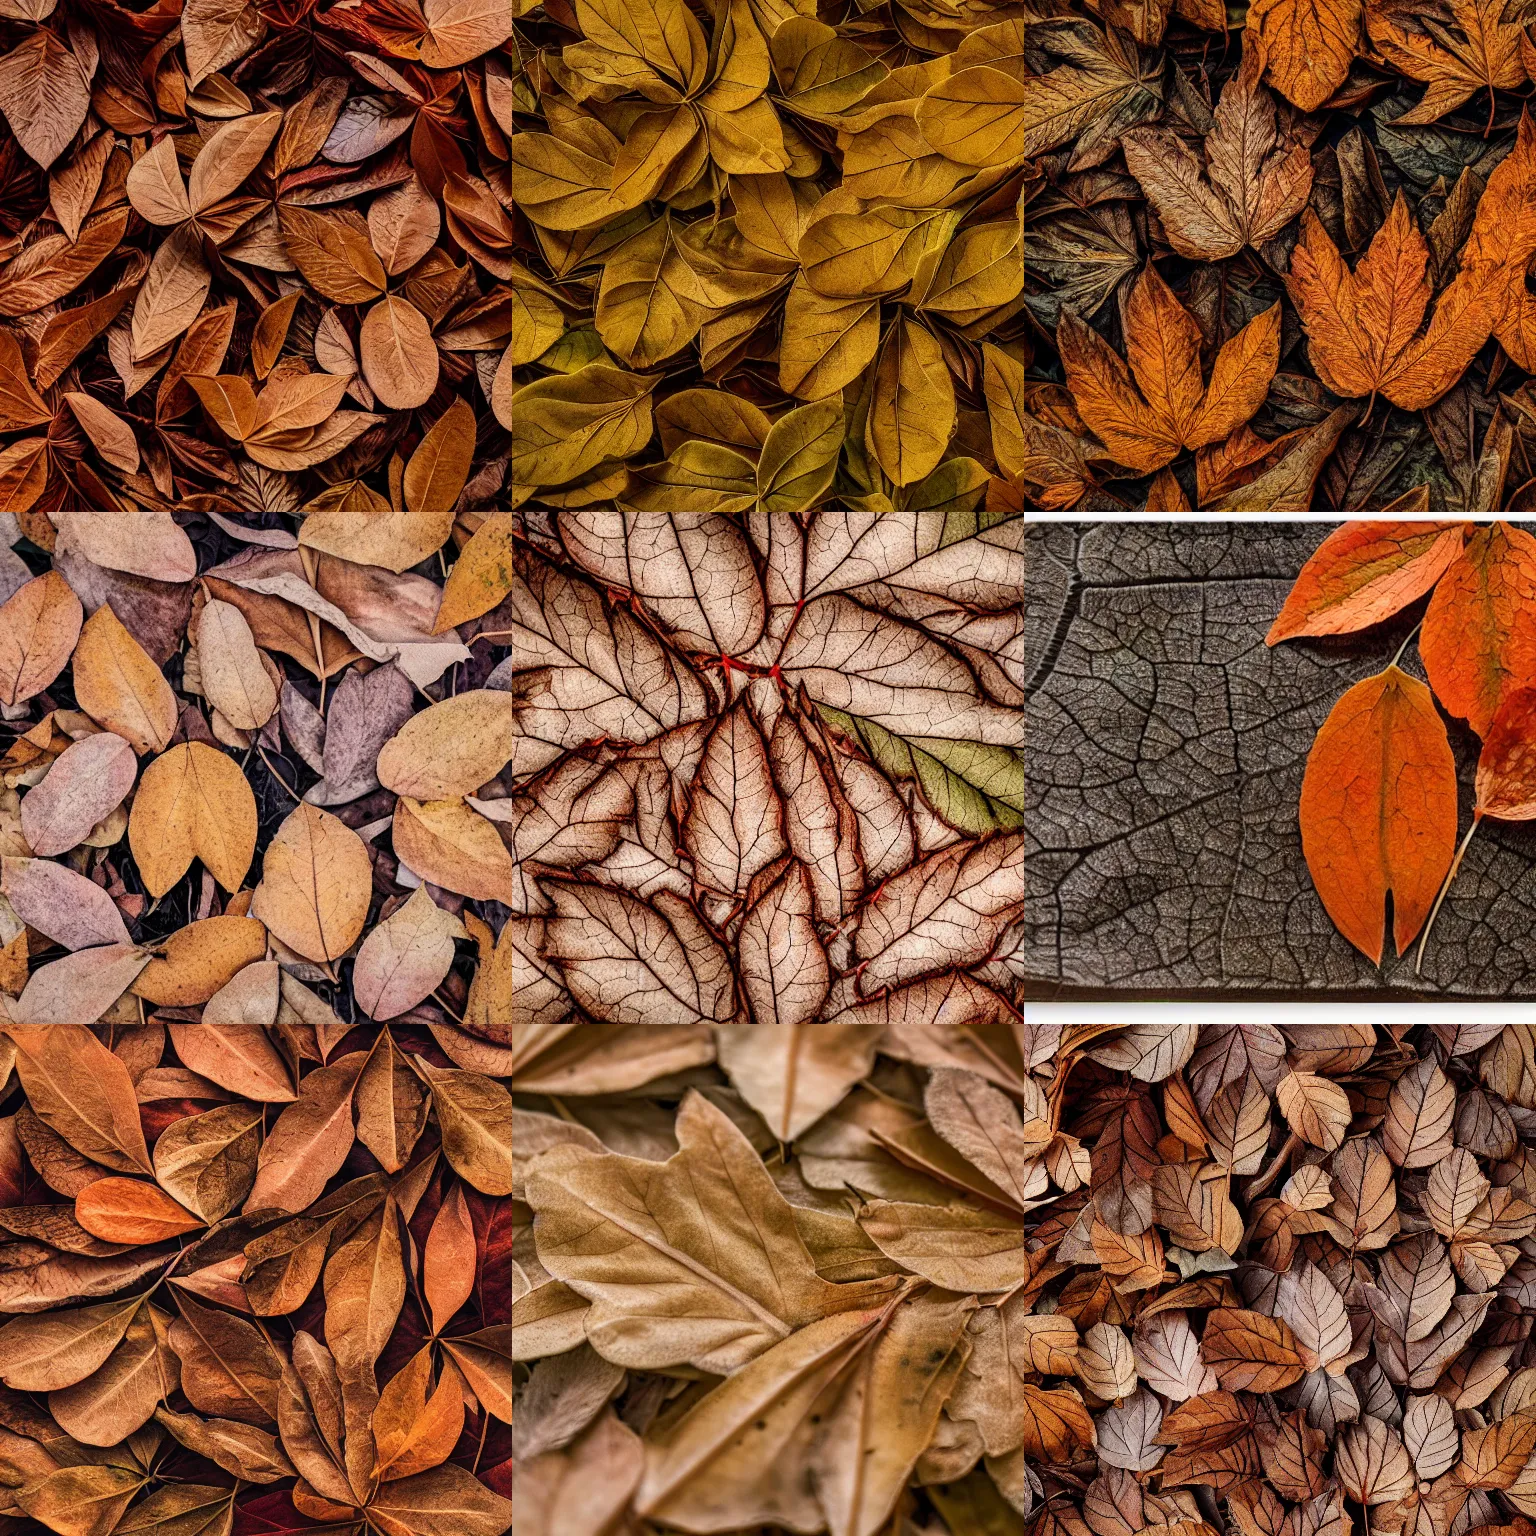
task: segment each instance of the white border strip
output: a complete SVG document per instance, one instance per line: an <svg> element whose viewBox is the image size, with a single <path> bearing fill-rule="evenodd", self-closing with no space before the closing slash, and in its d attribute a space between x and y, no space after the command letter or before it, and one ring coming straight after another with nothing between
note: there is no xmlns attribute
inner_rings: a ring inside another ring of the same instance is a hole
<svg viewBox="0 0 1536 1536"><path fill-rule="evenodd" d="M1330 1003L1324 1000L1268 1003L1225 1003L1218 1001L1105 1001L1024 1002L1024 1021L1038 1024L1127 1023L1161 1021L1194 1023L1237 1022L1298 1023L1443 1023L1496 1022L1502 1024L1536 1023L1536 1003L1437 1002L1404 1001L1398 1002Z"/></svg>

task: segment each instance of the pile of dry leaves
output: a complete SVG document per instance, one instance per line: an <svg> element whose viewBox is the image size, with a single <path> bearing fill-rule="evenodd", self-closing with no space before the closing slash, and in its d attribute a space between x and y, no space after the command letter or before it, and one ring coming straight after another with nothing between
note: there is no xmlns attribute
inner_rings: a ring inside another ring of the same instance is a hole
<svg viewBox="0 0 1536 1536"><path fill-rule="evenodd" d="M1025 1026L1040 1115L1026 1227L1028 1273L1012 1335L1034 1536L1346 1536L1356 1528L1412 1536L1528 1536L1536 1510L1536 1160L1536 1027L1525 1025L1141 1025Z"/></svg>
<svg viewBox="0 0 1536 1536"><path fill-rule="evenodd" d="M616 500L634 508L797 511L824 504L869 509L1022 509L1024 334L1021 236L1026 142L1020 132L1019 94L1028 88L1023 5L925 0L819 7L811 0L510 0L519 15L512 100L523 130L510 138L510 184L520 237L512 268L512 502L581 507Z"/></svg>
<svg viewBox="0 0 1536 1536"><path fill-rule="evenodd" d="M443 502L362 519L338 510L233 520L211 512L29 512L0 519L0 1434L0 1515L5 1529L71 1536L269 1536L320 1528L398 1536L498 1536L509 1524L511 1166L511 942L504 930L514 866L500 832L513 730L503 605L511 586L511 514L459 513Z"/></svg>
<svg viewBox="0 0 1536 1536"><path fill-rule="evenodd" d="M1536 137L1523 102L1536 64L1530 4L1455 0L1260 0L1235 8L1210 0L1041 0L1025 48L1026 77L1012 85L1012 133L1027 163L1029 367L1015 393L1014 454L1034 506L1187 510L1525 509L1536 502L1536 300L1525 280L1536 246Z"/></svg>
<svg viewBox="0 0 1536 1536"><path fill-rule="evenodd" d="M398 466L436 429L450 458L435 495L473 508L503 506L512 383L507 282L514 270L507 162L514 93L503 46L512 28L511 0L279 0L163 0L133 9L114 0L3 0L0 20L0 512L64 509L292 512L306 506L363 517L401 504Z"/></svg>

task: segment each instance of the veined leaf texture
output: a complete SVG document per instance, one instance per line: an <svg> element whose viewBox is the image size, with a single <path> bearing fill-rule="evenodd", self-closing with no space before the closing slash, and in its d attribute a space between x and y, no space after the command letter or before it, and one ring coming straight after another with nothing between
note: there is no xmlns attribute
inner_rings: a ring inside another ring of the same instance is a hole
<svg viewBox="0 0 1536 1536"><path fill-rule="evenodd" d="M517 873L504 933L516 982L508 1068L513 1100L514 1515L518 1532L821 1530L872 1535L916 1514L1015 1529L1031 1506L1014 1359L1030 1266L1025 1223L1047 1189L1041 1162L1056 1118L1032 1072L1014 952L1023 902L1023 518L982 511L687 513L567 508L554 517L515 513L510 654L514 792L498 804ZM437 1103L447 1146L456 1123Z"/></svg>

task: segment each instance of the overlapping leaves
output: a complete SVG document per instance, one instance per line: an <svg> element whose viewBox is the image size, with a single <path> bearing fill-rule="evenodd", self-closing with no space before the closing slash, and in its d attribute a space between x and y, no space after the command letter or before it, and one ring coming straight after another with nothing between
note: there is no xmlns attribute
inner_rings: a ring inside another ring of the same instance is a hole
<svg viewBox="0 0 1536 1536"><path fill-rule="evenodd" d="M983 339L1014 337L1022 304L1022 104L1026 83L1023 16L873 7L841 25L808 6L775 8L734 0L695 9L678 0L650 0L640 11L605 0L527 8L519 27L518 109L533 121L510 139L510 192L532 235L513 272L513 505L586 506L612 501L638 509L978 508L1018 509L995 403L980 382ZM762 471L778 458L770 435L807 418L817 425L795 449L804 464L792 487Z"/></svg>
<svg viewBox="0 0 1536 1536"><path fill-rule="evenodd" d="M1087 1176L1069 1187L1052 1168L1056 1192L1024 1217L1032 1252L1022 1336L1025 1448L1031 1460L1031 1536L1065 1531L1296 1532L1375 1528L1443 1533L1466 1529L1523 1529L1529 1515L1536 1423L1526 1391L1523 1322L1531 1303L1526 1245L1536 1221L1527 1169L1536 1042L1526 1025L1038 1025L1030 1044L1044 1102L1065 1106L1058 1134L1080 1143Z"/></svg>

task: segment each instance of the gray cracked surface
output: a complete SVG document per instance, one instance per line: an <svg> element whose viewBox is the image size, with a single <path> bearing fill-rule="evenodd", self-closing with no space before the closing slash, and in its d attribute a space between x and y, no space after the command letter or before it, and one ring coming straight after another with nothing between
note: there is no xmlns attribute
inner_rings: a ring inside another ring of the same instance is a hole
<svg viewBox="0 0 1536 1536"><path fill-rule="evenodd" d="M1028 836L1024 963L1031 995L1383 996L1408 992L1464 998L1536 998L1536 824L1486 824L1479 830L1431 937L1422 977L1389 950L1379 970L1335 932L1311 884L1300 849L1297 807L1304 764L1316 730L1347 686L1385 667L1424 605L1363 635L1266 647L1262 640L1299 567L1333 525L1253 522L1238 525L1056 524L1032 527L1026 600ZM1449 724L1462 782L1460 829L1470 825L1476 741L1457 721ZM1412 645L1402 664L1423 677Z"/></svg>

